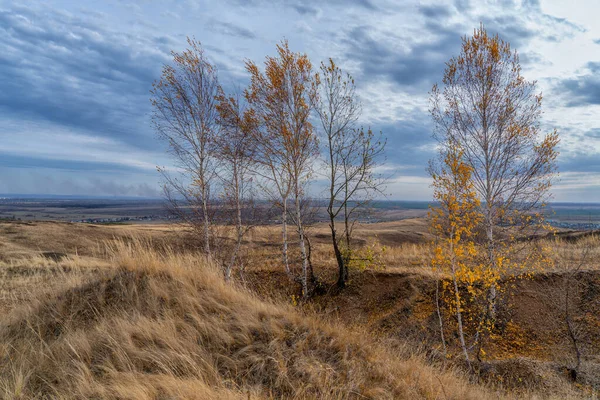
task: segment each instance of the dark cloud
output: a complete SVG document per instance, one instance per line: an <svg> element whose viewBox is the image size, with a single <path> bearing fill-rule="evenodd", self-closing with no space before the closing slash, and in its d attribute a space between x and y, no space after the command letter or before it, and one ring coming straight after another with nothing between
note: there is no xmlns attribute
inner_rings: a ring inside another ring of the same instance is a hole
<svg viewBox="0 0 600 400"><path fill-rule="evenodd" d="M396 121L379 125L376 124L370 127L376 132L381 131L387 139L386 149L387 162L393 165L402 165L402 171L396 171L395 175L399 175L406 174L408 168L410 176L427 176L427 168L429 160L436 155L432 150L435 142L431 136L432 126L429 116L424 113L416 113L405 117Z"/></svg>
<svg viewBox="0 0 600 400"><path fill-rule="evenodd" d="M560 172L579 173L600 173L600 154L593 149L593 143L600 139L600 128L585 129L568 125L558 126L558 131L561 138L561 142L558 149L559 153L558 162Z"/></svg>
<svg viewBox="0 0 600 400"><path fill-rule="evenodd" d="M538 65L536 66L546 65L548 66L553 64L552 62L541 55L541 54L534 51L528 51L526 52L519 53L519 60L522 65Z"/></svg>
<svg viewBox="0 0 600 400"><path fill-rule="evenodd" d="M511 48L518 49L525 46L527 42L539 33L535 30L527 27L522 18L517 15L495 15L493 16L482 16L481 20L489 33L493 34L497 34L504 40L511 44Z"/></svg>
<svg viewBox="0 0 600 400"><path fill-rule="evenodd" d="M565 19L555 17L542 13L538 6L527 6L530 10L518 13L501 15L481 15L479 19L490 33L498 34L504 40L510 43L512 48L518 50L526 46L528 41L534 38L541 38L548 42L560 42L567 38L573 37L574 33L583 29ZM532 19L533 14L539 23L530 27L529 21ZM546 33L547 29L553 33Z"/></svg>
<svg viewBox="0 0 600 400"><path fill-rule="evenodd" d="M470 14L472 20L482 22L490 34L497 34L504 40L510 43L513 48L518 50L526 47L528 41L534 38L541 38L549 42L559 42L567 38L573 37L576 32L585 32L584 28L564 18L560 18L544 13L538 0L525 0L517 7L514 0L504 0L500 2L506 12L498 13L489 12L478 14L473 13L472 6L468 0L456 0L453 6L462 14ZM466 29L470 33L478 26L474 26Z"/></svg>
<svg viewBox="0 0 600 400"><path fill-rule="evenodd" d="M152 141L144 140L149 134L149 125L146 118L149 111L148 91L153 80L157 78L162 64L167 60L168 50L174 43L166 35L142 38L120 33L114 33L91 21L73 17L64 13L41 11L23 7L10 10L0 10L0 32L3 38L0 48L0 75L4 78L0 95L0 111L7 112L11 115L20 114L27 119L38 119L95 132L143 147L152 146Z"/></svg>
<svg viewBox="0 0 600 400"><path fill-rule="evenodd" d="M0 193L7 194L15 193L22 194L80 195L93 196L128 196L151 197L161 197L160 186L156 182L156 176L146 175L128 175L130 182L124 181L122 171L109 174L104 173L100 176L97 171L83 172L49 168L27 169L0 166Z"/></svg>
<svg viewBox="0 0 600 400"><path fill-rule="evenodd" d="M563 95L566 99L568 107L574 107L588 105L600 105L600 62L590 62L585 65L587 72L579 76L571 78L564 79L558 82L555 86L555 90Z"/></svg>
<svg viewBox="0 0 600 400"><path fill-rule="evenodd" d="M131 172L139 171L147 173L147 169L141 167L129 166L126 167L122 164L108 162L86 161L80 161L64 159L53 159L32 157L20 154L18 155L0 153L0 167L32 169L45 168L51 168L56 170L73 171L89 171L115 173L122 173L125 168Z"/></svg>
<svg viewBox="0 0 600 400"><path fill-rule="evenodd" d="M259 5L271 5L275 4L287 6L295 9L302 14L313 14L316 7L326 4L320 0L228 0L229 2L245 8L250 8ZM376 4L376 2L369 0L331 0L325 3L329 5L360 8L366 10L373 11L377 11L380 9Z"/></svg>
<svg viewBox="0 0 600 400"><path fill-rule="evenodd" d="M419 5L418 9L420 13L429 18L446 18L453 15L454 11L449 6L439 5Z"/></svg>
<svg viewBox="0 0 600 400"><path fill-rule="evenodd" d="M351 0L350 3L353 3L371 11L376 11L379 9L372 1L368 0ZM347 2L342 0L340 2L340 3L344 4Z"/></svg>
<svg viewBox="0 0 600 400"><path fill-rule="evenodd" d="M446 62L451 54L456 54L460 46L460 33L433 23L428 23L430 30L436 33L435 39L426 42L414 43L408 48L398 48L397 44L404 42L390 32L383 35L386 39L372 37L372 28L364 26L352 29L344 41L347 47L346 58L359 62L363 79L370 81L383 79L388 79L407 89L429 90L433 83L441 78Z"/></svg>
<svg viewBox="0 0 600 400"><path fill-rule="evenodd" d="M465 13L471 10L471 5L470 0L455 0L454 3L455 8L461 13Z"/></svg>
<svg viewBox="0 0 600 400"><path fill-rule="evenodd" d="M596 128L589 131L585 134L585 136L596 139L600 139L600 128Z"/></svg>
<svg viewBox="0 0 600 400"><path fill-rule="evenodd" d="M292 6L299 14L304 15L317 16L319 13L319 9L310 5L299 3L297 4L293 4Z"/></svg>
<svg viewBox="0 0 600 400"><path fill-rule="evenodd" d="M570 152L564 155L561 155L558 161L559 165L560 171L565 172L579 172L583 173L585 172L600 173L600 154L596 154L587 152L580 151L578 152Z"/></svg>
<svg viewBox="0 0 600 400"><path fill-rule="evenodd" d="M361 26L350 29L343 41L347 49L345 55L348 59L358 61L361 68L361 79L372 80L390 79L404 89L423 92L430 89L433 84L441 79L447 61L460 52L462 38L474 28L448 23L448 17L455 11L449 6L420 6L419 11L425 18L424 29L432 39L424 41L420 38L407 40L390 31L379 32L371 26ZM479 17L490 34L498 34L515 48L525 47L526 43L538 34L536 30L528 28L521 18L515 15L493 15ZM538 63L547 62L538 54L531 52L523 54L522 63L534 62Z"/></svg>

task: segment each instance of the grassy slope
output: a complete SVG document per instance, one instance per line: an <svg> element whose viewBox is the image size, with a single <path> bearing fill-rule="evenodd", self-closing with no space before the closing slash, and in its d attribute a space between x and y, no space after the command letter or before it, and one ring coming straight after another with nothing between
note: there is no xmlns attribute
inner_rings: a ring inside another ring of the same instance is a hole
<svg viewBox="0 0 600 400"><path fill-rule="evenodd" d="M172 329L161 319L144 314L146 308L164 313L157 305L121 303L124 309L113 307L116 313L105 311L100 322L92 321L93 330L70 320L70 310L74 305L91 308L95 314L104 308L106 294L107 282L118 282L137 293L147 288L128 284L127 279L153 282L145 296L155 296L154 288L160 284L177 305L192 294L184 290L180 300L177 287L168 282L187 279L187 268L175 267L188 264L197 269L200 261L179 256L159 262L136 254L137 260L113 260L103 249L102 242L128 239L131 234L152 238L154 244L175 246L178 253L189 251L194 246L177 227L161 225L99 226L45 222L17 223L0 222L0 309L5 313L30 300L40 290L46 293L45 300L26 312L22 310L0 323L6 328L19 320L39 321L33 338L7 335L2 350L14 342L25 348L29 340L37 346L27 354L36 363L31 367L18 357L4 365L0 379L11 394L36 387L34 376L42 376L45 382L53 382L41 374L46 367L53 373L61 370L48 360L36 358L45 348L69 352L71 335L81 335L90 343L112 341L126 340L125 336L113 336L120 330ZM434 313L432 275L427 265L429 246L415 243L426 240L426 224L421 219L358 226L358 239L366 244L374 240L387 246L381 261L387 266L385 271L369 270L362 274L354 273L350 287L338 295L331 293L316 299L310 306L329 319L336 316L340 321L335 329L341 336L350 335L345 327L352 325L363 333L352 342L364 349L375 349L370 358L391 365L400 361L384 354L398 353L397 349L372 345L375 336L392 337L427 343L426 348L439 347L439 330ZM559 367L572 362L568 340L556 323L560 318L554 295L560 292L560 269L557 273L538 275L535 279L522 281L506 293L513 319L491 347L490 361L496 359L487 375L501 377L500 387L517 387L522 396L546 398L549 393L561 398L574 392ZM86 375L97 392L116 396L119 385L133 398L161 398L161 393L171 393L180 398L190 398L197 389L206 398L225 398L227 394L232 396L263 393L256 385L215 374L210 381L198 380L196 375L176 372L140 374L139 368L119 365L132 373L119 372L98 378L97 370L65 371L68 376ZM273 227L260 227L252 234L248 257L246 278L250 286L262 293L260 298L283 297L287 303L295 290L281 271L277 243L279 232ZM600 293L596 293L600 276L592 272L579 298L588 302L586 308L590 318L581 321L585 355L590 361L585 367L597 365L598 309ZM321 279L333 282L335 273L326 228L319 226L312 230L315 264ZM588 245L592 250L584 270L596 270L600 247L598 240L591 238L581 241L554 244L555 254L577 259ZM413 359L417 376L429 379L429 394L445 397L438 380L438 372L423 372L423 361ZM58 339L39 339L49 315L66 321ZM74 357L84 353L81 363L90 362L89 354L104 354L105 350L86 344ZM226 314L250 313L245 307L228 302ZM583 380L597 382L599 371L584 372ZM117 275L132 270L145 275L144 279ZM171 272L157 280L155 272L166 269L177 271L174 278ZM295 311L280 305L269 309L297 315ZM49 258L44 252L65 253L65 258ZM182 319L175 309L167 311L174 321ZM286 337L280 330L269 332L270 338ZM129 325L139 317L144 321L144 328ZM208 282L209 276L196 276L193 272L190 279ZM255 297L242 294L241 304L246 304L248 298L258 301ZM303 321L321 325L309 314ZM230 324L220 330L241 329ZM126 352L126 359L138 357L138 349L133 356ZM75 296L68 306L64 303L69 296ZM255 360L271 359L263 354ZM136 394L137 386L146 395ZM29 376L30 370L39 375Z"/></svg>
<svg viewBox="0 0 600 400"><path fill-rule="evenodd" d="M86 282L43 297L28 307L17 309L0 325L0 387L3 398L114 398L137 399L188 398L211 399L240 398L437 398L474 399L497 398L481 388L471 386L451 373L433 369L416 358L400 359L391 350L338 326L327 324L314 317L303 316L287 306L264 302L246 292L225 283L211 267L196 257L176 255L160 256L151 251L137 249L121 244L113 262L117 267L97 275Z"/></svg>

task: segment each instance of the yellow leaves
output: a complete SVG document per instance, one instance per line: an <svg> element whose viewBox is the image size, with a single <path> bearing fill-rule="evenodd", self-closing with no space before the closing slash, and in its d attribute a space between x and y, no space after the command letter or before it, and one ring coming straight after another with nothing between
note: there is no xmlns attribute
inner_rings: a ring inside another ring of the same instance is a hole
<svg viewBox="0 0 600 400"><path fill-rule="evenodd" d="M386 251L386 246L379 247L375 244L372 244L358 250L354 250L346 248L342 250L343 257L349 261L348 268L355 269L361 271L368 269L385 269L385 263L383 260L383 256Z"/></svg>
<svg viewBox="0 0 600 400"><path fill-rule="evenodd" d="M449 143L444 160L444 163L437 172L432 172L434 193L434 199L440 203L440 207L434 208L430 213L431 228L434 234L443 236L450 242L456 244L463 239L469 241L474 229L482 219L478 209L479 201L476 196L471 178L472 170L462 159L463 152L453 143Z"/></svg>
<svg viewBox="0 0 600 400"><path fill-rule="evenodd" d="M495 61L499 60L500 55L499 46L498 40L492 40L491 44L489 46L489 51L493 60Z"/></svg>

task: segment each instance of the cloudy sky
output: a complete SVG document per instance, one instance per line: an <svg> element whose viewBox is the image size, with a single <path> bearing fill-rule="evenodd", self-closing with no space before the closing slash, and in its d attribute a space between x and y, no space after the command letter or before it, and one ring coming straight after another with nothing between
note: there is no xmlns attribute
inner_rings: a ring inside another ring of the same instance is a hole
<svg viewBox="0 0 600 400"><path fill-rule="evenodd" d="M553 190L557 201L600 201L600 25L597 21L600 10L597 0L492 0L488 1L460 0L443 2L356 0L234 0L204 1L198 0L0 1L0 193L157 196L159 177L154 167L170 165L164 144L157 140L150 123L149 89L172 50L184 50L188 35L201 41L211 59L218 65L222 84L243 86L247 81L243 60L251 59L261 63L265 56L274 54L275 44L285 37L293 50L307 53L315 65L330 56L355 77L363 105L362 124L383 132L388 138L386 173L391 177L388 191L393 199L430 199L429 181L425 169L433 153L427 95L433 83L440 81L445 62L459 51L461 38L483 22L489 31L498 33L519 51L526 79L537 80L544 97L544 130L558 129L561 139L559 163L562 178Z"/></svg>

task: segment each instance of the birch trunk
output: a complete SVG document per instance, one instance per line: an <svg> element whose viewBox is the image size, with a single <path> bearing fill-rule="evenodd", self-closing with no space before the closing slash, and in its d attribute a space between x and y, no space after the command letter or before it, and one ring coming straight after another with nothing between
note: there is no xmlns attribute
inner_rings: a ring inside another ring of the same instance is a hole
<svg viewBox="0 0 600 400"><path fill-rule="evenodd" d="M309 270L307 254L303 227L302 222L300 202L300 197L299 188L296 181L295 188L295 204L296 220L298 232L298 236L301 256L302 268L302 275L301 280L302 284L303 298L307 299L311 296L309 285Z"/></svg>
<svg viewBox="0 0 600 400"><path fill-rule="evenodd" d="M210 219L208 213L208 201L206 196L207 192L206 186L203 182L202 187L202 205L204 224L203 222L204 238L204 250L208 258L212 257L211 256L210 243Z"/></svg>
<svg viewBox="0 0 600 400"><path fill-rule="evenodd" d="M282 253L283 261L286 273L287 273L288 277L293 278L289 265L288 250L287 224L287 197L284 197L282 207L282 240L283 244Z"/></svg>
<svg viewBox="0 0 600 400"><path fill-rule="evenodd" d="M243 235L241 201L240 185L237 166L234 162L233 168L234 190L235 201L236 209L236 244L226 271L226 279L228 282L231 278L232 271L236 261L241 245Z"/></svg>
<svg viewBox="0 0 600 400"><path fill-rule="evenodd" d="M453 284L455 293L456 311L459 335L460 344L467 363L470 369L471 368L470 361L465 341L464 334L462 319L461 302L460 296L459 289L456 276L456 257L454 253L454 245L453 241L455 240L454 230L452 230L451 237L451 249L450 249L452 256L451 265Z"/></svg>

